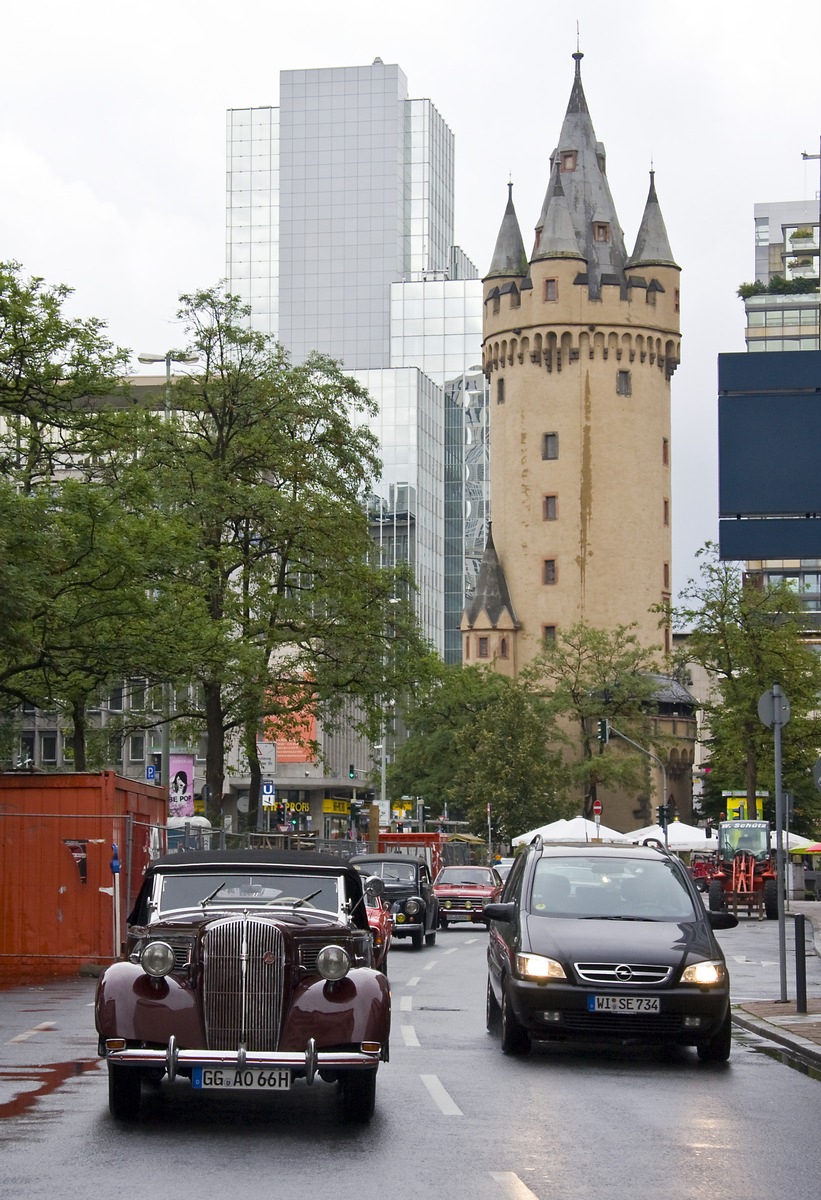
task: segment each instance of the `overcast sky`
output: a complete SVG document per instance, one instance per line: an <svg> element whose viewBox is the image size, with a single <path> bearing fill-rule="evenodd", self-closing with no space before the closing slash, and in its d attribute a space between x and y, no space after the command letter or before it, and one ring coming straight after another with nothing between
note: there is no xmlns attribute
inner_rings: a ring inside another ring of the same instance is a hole
<svg viewBox="0 0 821 1200"><path fill-rule="evenodd" d="M26 272L74 287L73 311L106 320L114 341L135 351L163 352L180 343L174 317L179 293L216 283L224 274L225 109L278 104L279 70L369 64L376 56L402 66L411 96L431 98L456 140L456 239L482 273L488 268L511 180L519 219L529 247L572 84L578 20L585 92L598 138L605 143L611 189L628 249L632 249L647 193L651 162L673 252L682 269L682 363L673 380L674 584L678 591L695 572L694 551L717 536L717 353L744 350L743 306L735 289L753 276L753 205L758 202L817 198L820 162L803 162L802 151L818 154L821 131L821 5L735 0L578 0L571 6L543 0L425 0L269 1L150 0L128 5L119 0L32 0L4 8L0 108L0 259L20 261Z"/></svg>

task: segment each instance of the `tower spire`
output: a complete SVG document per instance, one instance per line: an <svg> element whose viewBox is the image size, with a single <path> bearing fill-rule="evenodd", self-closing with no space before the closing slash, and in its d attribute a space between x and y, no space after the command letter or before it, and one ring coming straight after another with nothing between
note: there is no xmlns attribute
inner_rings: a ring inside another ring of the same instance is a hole
<svg viewBox="0 0 821 1200"><path fill-rule="evenodd" d="M654 181L655 172L651 166L649 191L642 220L639 229L633 253L625 265L630 268L653 265L677 267L670 247L667 233L657 196Z"/></svg>
<svg viewBox="0 0 821 1200"><path fill-rule="evenodd" d="M524 277L527 273L527 257L512 197L512 180L508 185L508 198L492 259L486 278L499 277Z"/></svg>

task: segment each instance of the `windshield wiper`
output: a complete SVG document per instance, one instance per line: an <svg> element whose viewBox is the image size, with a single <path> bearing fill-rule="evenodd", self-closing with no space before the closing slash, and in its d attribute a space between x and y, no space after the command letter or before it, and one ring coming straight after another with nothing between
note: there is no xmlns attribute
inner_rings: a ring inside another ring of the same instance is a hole
<svg viewBox="0 0 821 1200"><path fill-rule="evenodd" d="M213 899L226 885L226 881L222 881L212 892L199 902L203 907Z"/></svg>

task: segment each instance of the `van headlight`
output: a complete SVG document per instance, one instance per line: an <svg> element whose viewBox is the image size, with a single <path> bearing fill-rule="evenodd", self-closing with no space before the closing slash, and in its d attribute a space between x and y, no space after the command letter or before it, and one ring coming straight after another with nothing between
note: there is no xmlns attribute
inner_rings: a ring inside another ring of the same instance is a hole
<svg viewBox="0 0 821 1200"><path fill-rule="evenodd" d="M688 965L681 975L681 982L693 984L700 986L715 986L726 981L726 968L724 963L718 960L704 960Z"/></svg>
<svg viewBox="0 0 821 1200"><path fill-rule="evenodd" d="M566 979L565 971L559 962L548 957L536 954L524 953L516 953L516 966L517 972L522 978L542 980L557 979Z"/></svg>

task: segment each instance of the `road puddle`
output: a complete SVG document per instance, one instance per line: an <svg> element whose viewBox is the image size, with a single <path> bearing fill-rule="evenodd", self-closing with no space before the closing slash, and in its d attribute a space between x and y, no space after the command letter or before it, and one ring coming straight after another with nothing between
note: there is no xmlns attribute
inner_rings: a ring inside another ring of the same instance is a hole
<svg viewBox="0 0 821 1200"><path fill-rule="evenodd" d="M7 1091L10 1083L16 1092L12 1099L0 1103L0 1118L18 1117L35 1105L39 1098L52 1094L68 1081L89 1071L99 1069L100 1064L97 1058L33 1067L24 1067L13 1069L6 1068L0 1069L0 1086Z"/></svg>

